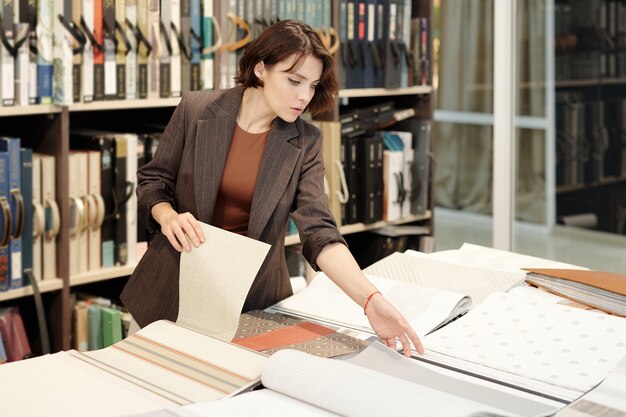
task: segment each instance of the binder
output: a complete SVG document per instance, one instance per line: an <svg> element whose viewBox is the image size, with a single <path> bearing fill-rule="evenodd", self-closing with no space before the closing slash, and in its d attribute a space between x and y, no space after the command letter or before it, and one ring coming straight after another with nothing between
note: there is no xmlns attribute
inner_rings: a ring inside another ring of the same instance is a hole
<svg viewBox="0 0 626 417"><path fill-rule="evenodd" d="M399 0L398 32L401 55L400 65L401 67L400 87L408 87L409 69L412 60L411 53L411 30L410 26L411 20L411 0Z"/></svg>
<svg viewBox="0 0 626 417"><path fill-rule="evenodd" d="M214 51L219 47L220 43L215 41L214 32L219 29L215 27L216 21L213 11L213 0L202 0L202 44L201 67L201 71L202 89L214 89Z"/></svg>
<svg viewBox="0 0 626 417"><path fill-rule="evenodd" d="M115 100L117 97L117 84L116 31L116 12L115 1L105 0L103 3L103 27L104 73L104 100Z"/></svg>
<svg viewBox="0 0 626 417"><path fill-rule="evenodd" d="M96 48L96 43L94 35L94 0L82 0L82 10L81 27L86 36L86 40L83 51L83 56L81 77L82 85L82 101L86 103L92 102L94 99L94 78L95 74L94 63L94 48Z"/></svg>
<svg viewBox="0 0 626 417"><path fill-rule="evenodd" d="M85 273L88 269L89 253L88 249L87 222L88 216L86 202L88 191L88 158L86 152L78 151L71 151L69 157L69 171L71 179L69 189L70 206L69 227L70 267L70 276Z"/></svg>
<svg viewBox="0 0 626 417"><path fill-rule="evenodd" d="M32 234L33 238L32 257L32 266L33 274L37 280L43 280L43 271L42 258L43 238L45 231L45 212L42 199L41 162L41 156L36 153L32 155L32 205L33 211Z"/></svg>
<svg viewBox="0 0 626 417"><path fill-rule="evenodd" d="M169 5L171 9L170 14L171 22L170 24L169 39L171 45L170 70L170 97L181 97L182 79L182 55L187 52L188 47L185 47L181 28L181 0L170 0Z"/></svg>
<svg viewBox="0 0 626 417"><path fill-rule="evenodd" d="M190 70L190 84L189 89L193 91L202 90L201 56L202 50L202 19L201 0L190 0Z"/></svg>
<svg viewBox="0 0 626 417"><path fill-rule="evenodd" d="M73 49L74 35L78 36L75 28L72 22L72 0L54 0L53 13L53 26L54 30L53 39L54 43L53 78L53 103L60 105L68 105L73 103L73 80L74 76L73 71Z"/></svg>
<svg viewBox="0 0 626 417"><path fill-rule="evenodd" d="M41 173L42 177L41 190L45 216L45 230L43 242L43 256L42 254L43 270L42 279L53 279L57 277L57 255L56 238L60 229L60 215L58 206L56 202L56 162L54 156L41 154Z"/></svg>
<svg viewBox="0 0 626 417"><path fill-rule="evenodd" d="M150 65L151 61L150 57L153 50L152 45L149 40L149 26L148 19L149 7L148 0L137 0L137 21L134 25L134 35L137 45L137 95L139 99L144 99L148 97L148 90L150 74ZM130 20L127 23L130 28L133 23Z"/></svg>
<svg viewBox="0 0 626 417"><path fill-rule="evenodd" d="M69 28L66 28L72 36L72 92L73 102L80 102L82 97L82 82L81 78L82 74L82 64L84 47L86 42L85 36L79 28L78 22L80 22L82 17L82 0L67 0L70 4L65 5L71 10L70 21L68 22Z"/></svg>
<svg viewBox="0 0 626 417"><path fill-rule="evenodd" d="M15 34L15 85L14 89L16 105L23 106L35 103L30 101L30 42L29 10L28 3L23 0L14 0L16 7L16 15L17 19L14 26Z"/></svg>
<svg viewBox="0 0 626 417"><path fill-rule="evenodd" d="M590 101L586 103L585 112L587 131L585 132L587 140L586 148L588 149L588 157L585 168L585 182L592 183L599 181L604 177L604 166L605 154L609 145L608 132L605 123L605 110L603 101Z"/></svg>
<svg viewBox="0 0 626 417"><path fill-rule="evenodd" d="M147 34L149 43L152 47L151 53L148 56L148 60L147 64L148 70L148 75L147 98L153 99L159 98L161 78L164 77L169 80L169 73L165 74L161 74L160 69L160 57L168 52L164 50L165 46L161 38L160 21L161 23L160 10L160 2L157 0L148 0L147 22L148 28Z"/></svg>
<svg viewBox="0 0 626 417"><path fill-rule="evenodd" d="M33 270L33 191L33 156L32 149L28 148L20 148L21 175L21 185L24 208L24 220L22 236L22 270ZM41 279L41 277L35 275L36 279Z"/></svg>
<svg viewBox="0 0 626 417"><path fill-rule="evenodd" d="M11 286L11 280L9 262L9 248L11 225L11 211L9 201L9 184L8 180L9 170L9 154L5 152L0 152L0 292L9 290Z"/></svg>
<svg viewBox="0 0 626 417"><path fill-rule="evenodd" d="M419 120L417 123L417 133L414 137L415 142L414 145L414 159L411 191L411 195L414 196L411 201L411 213L417 215L421 215L425 214L428 208L430 195L429 187L431 176L431 146L432 136L431 138L432 125L430 121L426 120Z"/></svg>
<svg viewBox="0 0 626 417"><path fill-rule="evenodd" d="M115 29L116 63L116 98L121 100L126 99L126 66L127 56L131 48L130 41L126 35L126 0L115 0L115 21L114 25Z"/></svg>
<svg viewBox="0 0 626 417"><path fill-rule="evenodd" d="M54 0L41 0L37 2L37 17L36 21L37 43L37 102L40 104L49 104L52 102L53 80L53 26L53 14Z"/></svg>
<svg viewBox="0 0 626 417"><path fill-rule="evenodd" d="M24 201L21 190L21 169L20 146L21 142L19 138L0 137L0 152L4 152L8 153L8 175L7 179L9 202L11 213L11 224L10 231L9 252L10 256L8 265L9 265L11 288L19 288L23 286L22 249L22 236L24 221Z"/></svg>
<svg viewBox="0 0 626 417"><path fill-rule="evenodd" d="M169 0L161 0L160 11L160 19L158 35L158 41L161 46L159 49L159 98L167 98L171 96L172 88L172 78L171 67L173 48L171 34L172 12L173 6Z"/></svg>
<svg viewBox="0 0 626 417"><path fill-rule="evenodd" d="M93 45L94 63L94 100L104 100L105 96L105 75L104 36L103 5L103 0L93 0L93 38L89 38Z"/></svg>
<svg viewBox="0 0 626 417"><path fill-rule="evenodd" d="M385 60L385 88L398 88L402 85L400 83L402 63L401 38L399 21L400 17L399 4L400 0L386 0L384 12L384 24Z"/></svg>
<svg viewBox="0 0 626 417"><path fill-rule="evenodd" d="M356 55L358 56L357 63L353 76L355 77L354 84L354 88L366 88L370 86L365 82L373 81L373 64L371 61L371 56L367 55L368 27L366 0L359 0L355 2L355 25L354 48L358 51ZM371 70L372 74L368 74Z"/></svg>
<svg viewBox="0 0 626 417"><path fill-rule="evenodd" d="M359 164L364 172L360 203L361 204L362 222L366 224L370 224L382 219L383 190L381 186L381 182L383 165L383 143L381 135L367 135L360 140L359 147Z"/></svg>
<svg viewBox="0 0 626 417"><path fill-rule="evenodd" d="M413 147L414 138L412 132L398 131L389 131L398 136L401 140L403 144L403 167L402 174L404 193L404 199L401 208L401 217L405 217L411 215L411 209L412 201L417 198L417 195L413 195L412 191L414 178L414 163L415 151Z"/></svg>
<svg viewBox="0 0 626 417"><path fill-rule="evenodd" d="M605 155L605 175L620 177L626 175L626 100L621 99L606 100L606 124L609 136L608 150Z"/></svg>
<svg viewBox="0 0 626 417"><path fill-rule="evenodd" d="M37 14L37 2L21 0L20 9L20 21L28 27L28 39L23 46L24 53L28 56L28 71L27 69L28 85L27 91L28 93L28 104L38 104L38 88L37 84L38 80L37 72L38 58L38 52L36 48L38 35L36 30Z"/></svg>
<svg viewBox="0 0 626 417"><path fill-rule="evenodd" d="M180 89L178 93L180 95L182 91L187 91L191 90L191 76L192 78L191 66L191 0L180 0L180 32L177 37L177 41L179 46L181 64L180 69L180 78L181 80Z"/></svg>
<svg viewBox="0 0 626 417"><path fill-rule="evenodd" d="M388 0L374 0L375 8L375 14L374 18L375 22L374 40L371 46L372 51L371 52L374 57L374 69L375 73L374 82L374 87L380 88L384 87L385 83L386 42L385 33L385 11Z"/></svg>
<svg viewBox="0 0 626 417"><path fill-rule="evenodd" d="M347 151L348 181L350 193L350 200L347 224L361 223L364 217L362 209L363 206L360 202L362 198L364 176L363 169L359 159L359 143L362 137L358 136L348 137L347 145L348 145Z"/></svg>
<svg viewBox="0 0 626 417"><path fill-rule="evenodd" d="M363 61L360 52L360 46L357 35L358 35L358 13L356 0L348 0L346 4L346 16L347 20L346 33L346 39L345 46L347 50L346 71L346 88L359 88L361 85L359 81L359 68L362 68Z"/></svg>
<svg viewBox="0 0 626 417"><path fill-rule="evenodd" d="M115 249L117 214L116 210L115 183L116 149L116 142L113 137L95 133L74 131L70 139L72 148L79 149L87 149L99 151L101 158L101 180L100 184L104 206L104 216L101 228L101 256L102 268L110 267L115 265Z"/></svg>
<svg viewBox="0 0 626 417"><path fill-rule="evenodd" d="M387 221L393 221L401 218L402 206L404 200L403 173L403 150L385 150L384 155L383 172L384 188L383 199L384 203L383 208L383 219Z"/></svg>
<svg viewBox="0 0 626 417"><path fill-rule="evenodd" d="M102 197L101 188L101 163L102 157L100 151L87 151L88 165L88 192L85 205L87 216L87 220L86 224L87 228L88 250L88 270L99 270L102 266L102 255L101 251L102 247L101 233L101 229L105 213L104 201Z"/></svg>
<svg viewBox="0 0 626 417"><path fill-rule="evenodd" d="M135 134L126 134L125 136L127 147L125 191L128 198L124 207L126 214L126 234L127 256L126 264L134 266L137 262L137 243L138 239L137 232L138 228L137 207L137 197L136 192L137 180L138 160L136 156L138 153L138 136Z"/></svg>
<svg viewBox="0 0 626 417"><path fill-rule="evenodd" d="M0 8L2 12L2 26L4 33L1 34L6 42L0 42L0 97L2 106L13 106L15 103L15 87L14 83L15 77L15 62L14 58L15 52L14 13L14 0L4 0Z"/></svg>
<svg viewBox="0 0 626 417"><path fill-rule="evenodd" d="M135 191L128 186L127 173L128 141L126 135L118 135L114 137L115 145L115 158L113 180L113 191L115 195L115 205L114 209L115 217L114 244L114 262L116 266L126 265L128 261L129 250L127 238L127 212L126 207L131 195Z"/></svg>
<svg viewBox="0 0 626 417"><path fill-rule="evenodd" d="M128 43L128 47L126 55L125 70L125 78L126 82L125 87L125 93L126 99L133 100L138 98L138 57L137 52L139 40L135 33L137 27L138 11L138 0L126 0L125 31L125 36Z"/></svg>

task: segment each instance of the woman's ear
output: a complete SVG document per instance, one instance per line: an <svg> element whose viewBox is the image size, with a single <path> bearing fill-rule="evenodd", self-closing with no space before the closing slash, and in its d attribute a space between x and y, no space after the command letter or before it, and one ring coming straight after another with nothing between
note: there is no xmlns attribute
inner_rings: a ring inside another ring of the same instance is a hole
<svg viewBox="0 0 626 417"><path fill-rule="evenodd" d="M254 73L257 77L259 80L263 81L265 74L266 71L263 60L254 65Z"/></svg>

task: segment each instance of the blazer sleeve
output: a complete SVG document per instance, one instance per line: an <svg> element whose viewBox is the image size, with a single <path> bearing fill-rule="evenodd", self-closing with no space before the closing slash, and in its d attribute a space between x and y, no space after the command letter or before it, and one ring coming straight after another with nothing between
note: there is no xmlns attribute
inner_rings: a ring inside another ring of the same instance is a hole
<svg viewBox="0 0 626 417"><path fill-rule="evenodd" d="M156 233L160 232L160 226L153 218L151 214L152 207L160 202L169 202L176 211L177 209L175 201L176 182L182 157L186 131L185 110L187 93L184 93L159 141L159 145L153 158L150 162L139 169L137 174L138 180L137 190L138 204L138 216L144 223L150 233Z"/></svg>
<svg viewBox="0 0 626 417"><path fill-rule="evenodd" d="M322 147L323 138L321 132L316 128L310 125L305 125L310 134L305 134L304 159L298 182L297 189L291 216L297 226L303 247L303 255L315 270L319 270L316 261L317 256L326 245L338 242L347 245L337 228L335 220L328 206L328 197L324 191L324 167Z"/></svg>

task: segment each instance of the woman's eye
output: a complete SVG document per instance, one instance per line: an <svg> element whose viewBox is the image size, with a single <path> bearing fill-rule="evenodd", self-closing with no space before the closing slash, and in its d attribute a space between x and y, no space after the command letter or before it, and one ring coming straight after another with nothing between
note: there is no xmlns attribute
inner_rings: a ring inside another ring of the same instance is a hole
<svg viewBox="0 0 626 417"><path fill-rule="evenodd" d="M290 83L293 85L299 85L300 83L300 81L289 78Z"/></svg>
<svg viewBox="0 0 626 417"><path fill-rule="evenodd" d="M316 85L313 85L310 87L314 90L318 88L318 84L314 84Z"/></svg>

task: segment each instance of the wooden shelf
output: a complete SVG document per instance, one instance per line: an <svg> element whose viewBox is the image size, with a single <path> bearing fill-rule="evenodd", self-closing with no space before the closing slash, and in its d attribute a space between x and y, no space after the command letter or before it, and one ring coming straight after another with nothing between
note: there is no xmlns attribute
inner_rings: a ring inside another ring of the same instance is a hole
<svg viewBox="0 0 626 417"><path fill-rule="evenodd" d="M430 219L432 215L431 211L427 211L424 215L417 215L404 217L394 221L381 221L370 224L359 223L341 226L339 230L342 235L357 233L372 230L380 229L389 225L399 225ZM300 239L298 234L290 235L285 237L285 246L295 245L300 243Z"/></svg>
<svg viewBox="0 0 626 417"><path fill-rule="evenodd" d="M176 98L154 99L121 100L97 101L86 103L76 103L68 106L70 112L94 111L111 110L138 109L168 107L174 107L178 105L181 99L180 97Z"/></svg>
<svg viewBox="0 0 626 417"><path fill-rule="evenodd" d="M608 85L626 84L626 78L620 77L613 77L611 78L605 78L583 79L559 80L555 81L555 88L581 87L588 87Z"/></svg>
<svg viewBox="0 0 626 417"><path fill-rule="evenodd" d="M70 287L75 286L98 282L131 275L137 265L125 265L127 266L105 268L103 269L92 271L70 277Z"/></svg>
<svg viewBox="0 0 626 417"><path fill-rule="evenodd" d="M60 113L61 109L60 107L50 104L36 104L38 105L18 106L4 107L0 107L0 117L19 116L25 116L43 114L47 114Z"/></svg>
<svg viewBox="0 0 626 417"><path fill-rule="evenodd" d="M180 103L180 98L152 99L122 100L96 101L88 103L76 103L68 106L69 112L101 111L106 110L141 109L148 108L152 108L175 107ZM44 105L37 105L0 107L0 117L21 116L26 116L42 114L52 114L61 112L62 106L58 106L53 104L48 104Z"/></svg>
<svg viewBox="0 0 626 417"><path fill-rule="evenodd" d="M564 185L556 187L556 193L560 194L563 193L573 192L588 189L626 182L626 177L606 177L601 180L596 182L590 183L570 185Z"/></svg>
<svg viewBox="0 0 626 417"><path fill-rule="evenodd" d="M0 292L0 302L24 297L33 295L32 286L28 285L21 288L11 290L4 292ZM39 287L40 292L42 293L54 291L61 290L63 286L63 280L56 278L42 281L38 281Z"/></svg>
<svg viewBox="0 0 626 417"><path fill-rule="evenodd" d="M408 87L392 89L380 88L352 89L344 89L339 91L338 97L343 98L365 97L380 96L390 96L409 95L430 94L433 90L432 86L411 86L413 87Z"/></svg>

